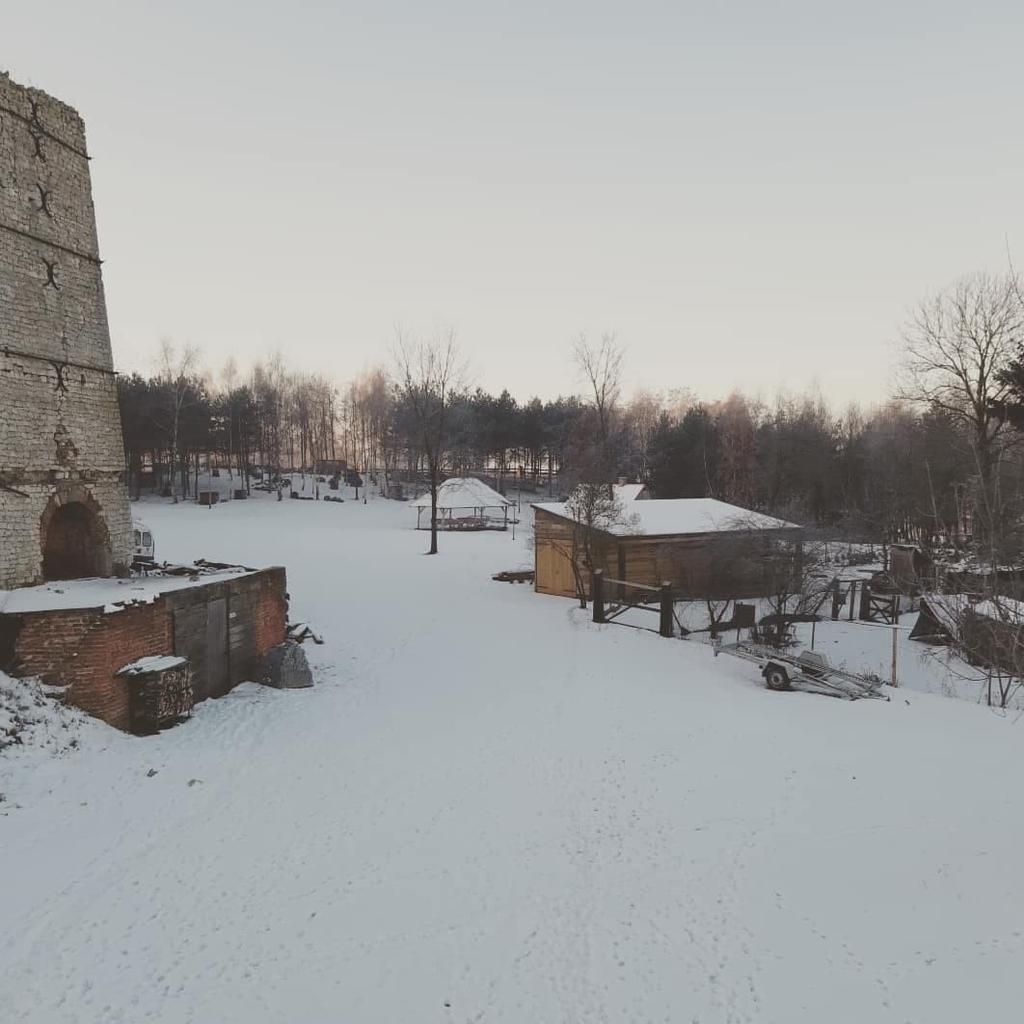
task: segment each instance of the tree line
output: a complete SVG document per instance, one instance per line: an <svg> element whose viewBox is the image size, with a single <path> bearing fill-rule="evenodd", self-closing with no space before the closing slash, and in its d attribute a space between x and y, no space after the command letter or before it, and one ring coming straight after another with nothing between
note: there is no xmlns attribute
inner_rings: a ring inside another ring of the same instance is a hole
<svg viewBox="0 0 1024 1024"><path fill-rule="evenodd" d="M289 368L281 355L257 364L244 377L232 361L217 375L201 368L196 352L165 343L154 375L121 377L119 387L128 473L136 494L144 482L176 495L190 495L201 468L219 467L238 474L245 488L257 474L268 480L338 458L371 473L386 496L408 497L412 488L436 485L447 475L484 472L501 491L512 485L564 497L576 482L644 481L656 497L710 497L861 539L956 543L978 533L982 523L1003 545L1020 517L1024 464L1019 438L1024 424L1024 290L1013 271L1000 276L974 275L920 303L903 333L903 356L891 398L869 408L854 404L838 412L815 392L763 401L737 392L712 402L681 388L663 393L622 394L626 351L613 336L577 339L571 350L583 385L578 395L520 401L506 390L497 395L471 386L453 332L420 339L399 336L389 365L376 367L343 384Z"/></svg>

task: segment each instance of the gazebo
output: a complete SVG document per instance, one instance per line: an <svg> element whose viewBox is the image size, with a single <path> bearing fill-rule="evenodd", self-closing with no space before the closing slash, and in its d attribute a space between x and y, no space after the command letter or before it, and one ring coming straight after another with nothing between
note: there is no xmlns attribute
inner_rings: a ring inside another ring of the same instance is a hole
<svg viewBox="0 0 1024 1024"><path fill-rule="evenodd" d="M508 510L516 504L476 478L449 478L440 485L437 496L438 528L448 530L506 530L508 523ZM411 506L417 510L417 529L430 529L431 496L428 492L410 502Z"/></svg>

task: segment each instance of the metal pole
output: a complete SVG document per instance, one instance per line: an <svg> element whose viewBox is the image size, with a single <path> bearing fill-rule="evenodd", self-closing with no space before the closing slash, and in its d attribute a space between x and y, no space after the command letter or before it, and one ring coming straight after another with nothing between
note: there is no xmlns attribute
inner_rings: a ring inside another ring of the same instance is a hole
<svg viewBox="0 0 1024 1024"><path fill-rule="evenodd" d="M812 620L811 643L810 649L813 651L815 647L816 620Z"/></svg>

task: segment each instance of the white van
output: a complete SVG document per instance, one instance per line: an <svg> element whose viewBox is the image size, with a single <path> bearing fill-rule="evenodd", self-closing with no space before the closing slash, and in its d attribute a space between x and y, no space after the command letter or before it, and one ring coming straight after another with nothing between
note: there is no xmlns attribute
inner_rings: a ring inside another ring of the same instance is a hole
<svg viewBox="0 0 1024 1024"><path fill-rule="evenodd" d="M134 556L134 561L153 562L155 547L152 532L141 520L133 520Z"/></svg>

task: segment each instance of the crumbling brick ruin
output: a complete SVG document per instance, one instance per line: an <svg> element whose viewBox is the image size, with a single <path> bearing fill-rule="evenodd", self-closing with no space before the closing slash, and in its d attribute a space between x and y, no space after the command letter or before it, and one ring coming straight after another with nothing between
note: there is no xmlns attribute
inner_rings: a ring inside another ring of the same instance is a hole
<svg viewBox="0 0 1024 1024"><path fill-rule="evenodd" d="M124 476L123 445L97 238L84 124L74 109L36 89L21 87L0 71L0 589L57 579L124 574L132 562L131 518Z"/></svg>

